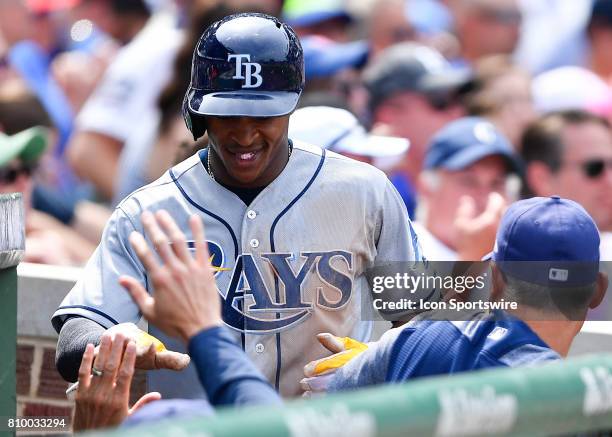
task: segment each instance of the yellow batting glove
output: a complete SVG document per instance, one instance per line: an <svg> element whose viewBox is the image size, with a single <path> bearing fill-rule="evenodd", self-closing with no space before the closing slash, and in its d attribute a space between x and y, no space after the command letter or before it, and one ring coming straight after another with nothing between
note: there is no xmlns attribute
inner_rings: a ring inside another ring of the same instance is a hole
<svg viewBox="0 0 612 437"><path fill-rule="evenodd" d="M156 352L162 352L166 350L165 346L160 340L144 331L140 331L137 336L136 341L137 348L141 347L144 349L149 349L152 343L154 347Z"/></svg>
<svg viewBox="0 0 612 437"><path fill-rule="evenodd" d="M368 348L367 344L358 341L349 337L337 337L327 333L322 334L318 334L317 338L322 345L332 352L336 352L328 357L313 361L307 364L304 369L304 373L306 377L318 376L335 370L341 367Z"/></svg>

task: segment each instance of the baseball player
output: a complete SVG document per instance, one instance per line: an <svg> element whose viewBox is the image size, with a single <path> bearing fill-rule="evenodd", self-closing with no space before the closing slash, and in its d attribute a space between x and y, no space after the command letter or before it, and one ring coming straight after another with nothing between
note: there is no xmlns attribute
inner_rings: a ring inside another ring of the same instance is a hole
<svg viewBox="0 0 612 437"><path fill-rule="evenodd" d="M573 201L554 196L549 198L537 197L513 203L503 216L497 233L494 251L487 258L492 259L492 284L491 301L507 300L518 304L514 309L475 312L470 320L461 321L414 319L401 327L387 331L379 341L368 345L322 333L318 339L336 355L309 363L305 368L306 378L300 383L307 392L343 390L440 374L447 374L496 367L514 367L546 363L567 356L574 337L579 333L589 310L595 308L603 301L608 285L608 274L599 271L599 233L595 223L582 206Z"/></svg>
<svg viewBox="0 0 612 437"><path fill-rule="evenodd" d="M209 250L222 305L222 317L245 352L275 388L284 396L298 395L303 366L326 351L315 341L315 333L330 331L362 341L369 341L373 323L361 320L361 295L371 293L364 272L374 265L391 261L409 261L420 258L417 241L401 198L383 173L375 168L310 145L294 143L288 137L288 121L304 87L303 52L293 29L272 17L260 14L240 14L226 17L205 30L194 52L191 83L184 101L183 113L188 127L196 139L208 132L209 146L173 168L155 182L129 195L117 208L106 227L102 240L86 267L82 277L57 309L51 321L60 334L58 345L58 368L75 377L84 347L110 329L122 329L124 323L136 323L140 318L139 309L117 281L122 274L135 278L153 295L152 282L127 240L133 231L143 233L142 212L166 209L188 239L193 239L187 222L191 214L198 213L205 225ZM183 373L164 370L148 373L149 389L159 391L166 397L203 397L194 369L190 365ZM184 346L150 327L150 332L161 339L170 350L184 351ZM173 367L159 363L155 355L144 368ZM154 241L148 241L158 250L165 250Z"/></svg>

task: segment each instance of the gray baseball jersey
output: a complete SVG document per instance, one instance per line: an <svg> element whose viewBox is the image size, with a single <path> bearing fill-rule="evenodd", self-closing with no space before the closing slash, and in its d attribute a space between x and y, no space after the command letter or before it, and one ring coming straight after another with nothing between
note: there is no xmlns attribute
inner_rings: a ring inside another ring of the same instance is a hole
<svg viewBox="0 0 612 437"><path fill-rule="evenodd" d="M59 330L67 315L80 315L93 320L108 328L117 323L139 321L141 314L127 292L117 283L120 275L130 275L142 282L149 292L154 293L143 267L127 241L133 230L143 232L140 216L143 211L168 210L187 236L191 235L188 223L189 216L195 213L202 217L222 303L223 320L233 331L247 354L283 396L297 395L304 364L329 353L314 339L317 333L328 332L365 341L371 340L372 322L361 320L361 293L371 293L364 272L376 263L392 261L411 261L420 257L417 241L401 198L384 173L373 167L312 146L296 143L289 161L282 173L247 206L233 193L211 179L202 163L205 152L200 152L171 169L157 181L133 193L118 206L106 227L101 243L87 264L82 278L69 293L53 316L53 324ZM164 397L204 397L194 369L190 367L184 372L162 371L149 372L149 389L162 391ZM168 348L185 351L183 346L150 327L150 332L164 341Z"/></svg>

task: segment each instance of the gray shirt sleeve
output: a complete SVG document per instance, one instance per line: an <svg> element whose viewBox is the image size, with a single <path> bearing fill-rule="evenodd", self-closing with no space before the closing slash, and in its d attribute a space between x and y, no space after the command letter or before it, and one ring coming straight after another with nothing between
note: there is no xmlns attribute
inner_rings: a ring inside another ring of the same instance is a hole
<svg viewBox="0 0 612 437"><path fill-rule="evenodd" d="M405 204L396 189L390 181L386 179L382 211L382 216L379 223L379 233L376 245L378 251L376 257L376 264L383 264L389 262L421 261L422 257L421 249L416 234L413 229Z"/></svg>
<svg viewBox="0 0 612 437"><path fill-rule="evenodd" d="M56 351L56 367L61 376L66 380L72 382L76 382L78 378L78 372L82 358L84 352L88 343L98 345L105 328L93 321L86 318L77 316L69 318L64 324L59 334L59 338Z"/></svg>
<svg viewBox="0 0 612 437"><path fill-rule="evenodd" d="M368 343L368 349L337 370L329 384L327 392L333 392L354 389L371 385L383 384L385 382L391 351L396 339L405 326L388 330L377 342Z"/></svg>

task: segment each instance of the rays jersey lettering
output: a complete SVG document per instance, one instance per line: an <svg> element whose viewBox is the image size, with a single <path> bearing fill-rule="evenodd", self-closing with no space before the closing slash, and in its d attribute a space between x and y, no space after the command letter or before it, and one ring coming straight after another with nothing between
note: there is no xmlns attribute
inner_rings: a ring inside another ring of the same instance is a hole
<svg viewBox="0 0 612 437"><path fill-rule="evenodd" d="M245 81L241 88L257 88L261 86L263 82L262 76L260 75L262 68L261 64L253 62L250 62L250 54L230 54L228 57L228 62L235 59L236 63L236 68L235 75L231 78L236 79L244 79ZM255 78L256 82L253 82L253 78ZM246 59L246 63L242 61Z"/></svg>
<svg viewBox="0 0 612 437"><path fill-rule="evenodd" d="M222 316L227 325L236 330L252 333L271 333L278 332L300 323L309 317L316 306L325 310L338 310L344 307L350 299L353 286L353 277L337 269L338 263L343 263L350 274L353 268L353 255L348 251L337 250L325 252L301 252L299 255L303 261L298 271L294 271L290 263L296 257L291 253L268 253L255 256L251 254L242 254L237 258L227 290L220 290L222 301ZM324 293L322 287L318 287L311 302L305 298L306 292L305 287L312 275L317 275L319 280L337 290L339 297L333 299ZM227 269L222 268L223 255L210 255L216 274ZM269 268L273 271L274 281L271 287L267 284L262 273L262 268ZM216 243L209 242L209 247L220 248Z"/></svg>

